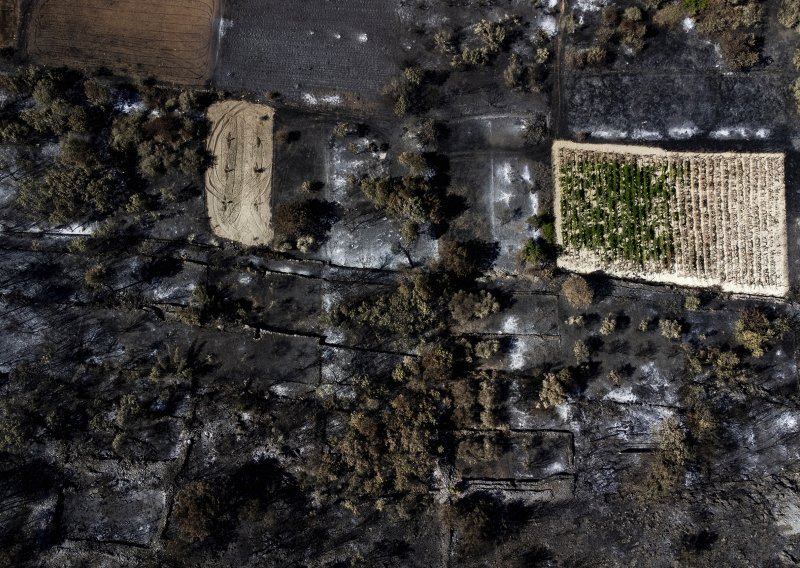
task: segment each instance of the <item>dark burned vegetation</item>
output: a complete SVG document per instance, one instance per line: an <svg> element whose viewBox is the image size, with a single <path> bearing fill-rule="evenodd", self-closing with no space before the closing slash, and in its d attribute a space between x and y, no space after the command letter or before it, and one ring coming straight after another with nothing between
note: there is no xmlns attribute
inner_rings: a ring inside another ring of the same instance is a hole
<svg viewBox="0 0 800 568"><path fill-rule="evenodd" d="M6 143L19 145L27 158L29 171L19 188L18 204L36 218L59 224L101 219L115 212L144 201L141 193L149 181L177 168L186 176L197 176L207 164L201 140L204 134L204 120L199 114L198 100L189 92L179 93L144 83L137 88L121 85L102 78L87 78L74 71L30 66L22 68L14 74L3 76L2 88L14 97L0 118L0 138ZM125 113L119 105L131 104L133 109L139 96L145 101L141 110ZM54 158L41 152L41 146L58 143Z"/></svg>
<svg viewBox="0 0 800 568"><path fill-rule="evenodd" d="M728 0L684 0L668 2L645 2L622 9L613 5L602 8L599 20L593 27L591 45L580 47L571 47L566 55L567 61L572 67L579 69L602 66L615 56L634 56L646 48L650 37L659 34L676 33L689 17L693 28L719 45L720 53L725 63L731 70L744 71L759 65L764 11L761 3L756 0L745 2L735 2ZM573 16L568 31L576 32L581 28ZM785 22L791 23L790 9L783 9Z"/></svg>
<svg viewBox="0 0 800 568"><path fill-rule="evenodd" d="M583 161L561 171L565 217L557 233L550 151L553 137L607 127L570 116L562 101L608 98L622 113L625 105L601 78L623 89L623 66L657 46L662 33L676 46L688 16L735 69L759 68L765 9L750 1L706 0L616 5L560 15L558 5L493 1L400 3L398 15L381 3L358 5L384 28L397 21L398 53L382 52L370 21L317 22L322 4L292 7L293 17L269 22L289 4L235 1L229 7L237 15L219 59L247 56L260 65L253 75L218 67L218 80L230 85L256 84L282 66L295 65L274 83L309 97L302 110L290 96L268 95L275 112L275 193L270 203L276 239L248 249L214 235L204 214L199 175L206 166L204 107L218 95L41 68L26 68L0 82L12 95L0 116L0 141L19 155L18 201L3 211L3 260L0 407L0 565L72 566L120 562L144 566L580 566L588 564L775 565L798 556L795 543L797 469L790 458L796 450L798 393L794 361L796 305L727 295L715 289L688 290L560 270L555 259L571 246L640 265L669 263L677 248L668 232L677 171L625 161ZM350 94L325 90L337 72L355 86L395 76L376 105L351 107ZM341 70L336 53L402 61L362 81L363 67ZM248 50L245 38L256 29L275 32L263 42L277 51ZM597 79L598 90L575 93L571 77ZM313 67L284 56L292 50L316 54ZM654 92L680 111L665 79ZM789 0L780 7L783 24L796 28ZM728 127L728 114L716 109L715 127ZM652 73L669 79L671 59ZM344 47L326 54L328 41Z"/></svg>

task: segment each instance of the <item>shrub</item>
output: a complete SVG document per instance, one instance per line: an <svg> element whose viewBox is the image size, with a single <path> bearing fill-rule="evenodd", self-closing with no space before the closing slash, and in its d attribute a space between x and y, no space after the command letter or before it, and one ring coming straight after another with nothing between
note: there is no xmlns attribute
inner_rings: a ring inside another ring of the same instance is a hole
<svg viewBox="0 0 800 568"><path fill-rule="evenodd" d="M792 84L790 88L792 94L794 98L795 102L796 111L800 114L800 78L797 78Z"/></svg>
<svg viewBox="0 0 800 568"><path fill-rule="evenodd" d="M658 452L655 456L647 476L644 482L644 498L649 499L657 498L673 492L682 484L689 456L685 435L677 419L670 415L663 422L658 432L659 440Z"/></svg>
<svg viewBox="0 0 800 568"><path fill-rule="evenodd" d="M180 540L190 543L206 539L212 534L215 522L222 512L222 505L210 484L202 479L191 482L177 491L175 497L174 516L177 527L177 535Z"/></svg>
<svg viewBox="0 0 800 568"><path fill-rule="evenodd" d="M570 48L566 54L566 60L569 66L579 69L583 69L590 66L598 66L604 64L607 58L607 52L605 48L598 46L591 46L593 47L579 49L575 48Z"/></svg>
<svg viewBox="0 0 800 568"><path fill-rule="evenodd" d="M325 237L334 219L334 212L332 204L318 199L308 199L304 200L296 200L279 204L274 208L273 221L275 232L279 237L296 243L300 241L307 245L321 242Z"/></svg>
<svg viewBox="0 0 800 568"><path fill-rule="evenodd" d="M475 344L474 350L477 357L485 359L491 357L497 353L500 349L500 342L497 340L483 340Z"/></svg>
<svg viewBox="0 0 800 568"><path fill-rule="evenodd" d="M682 6L689 14L693 15L707 8L710 0L682 0Z"/></svg>
<svg viewBox="0 0 800 568"><path fill-rule="evenodd" d="M394 220L404 222L410 221L419 225L429 222L437 222L441 220L441 214L442 204L441 199L433 189L428 181L420 177L412 176L407 176L402 178L392 177L366 177L354 181L377 209L382 210L386 215Z"/></svg>
<svg viewBox="0 0 800 568"><path fill-rule="evenodd" d="M684 298L684 308L689 311L696 311L700 309L701 301L699 295L695 293L687 293Z"/></svg>
<svg viewBox="0 0 800 568"><path fill-rule="evenodd" d="M682 331L682 326L678 321L670 319L663 319L659 321L659 329L663 337L674 340L679 339Z"/></svg>
<svg viewBox="0 0 800 568"><path fill-rule="evenodd" d="M502 48L507 36L507 32L502 24L489 21L484 19L474 25L473 30L474 33L482 43L485 48L491 52L496 53Z"/></svg>
<svg viewBox="0 0 800 568"><path fill-rule="evenodd" d="M103 107L108 106L111 102L111 92L108 86L102 83L94 77L84 82L84 93L88 103L93 106Z"/></svg>
<svg viewBox="0 0 800 568"><path fill-rule="evenodd" d="M87 287L93 290L98 289L105 285L108 274L107 267L102 264L96 264L87 270L84 275L84 282Z"/></svg>
<svg viewBox="0 0 800 568"><path fill-rule="evenodd" d="M65 223L110 212L116 200L119 183L111 172L98 166L69 163L59 158L54 168L48 169L40 179L27 179L20 185L17 201L18 205L29 214L46 219L53 224Z"/></svg>
<svg viewBox="0 0 800 568"><path fill-rule="evenodd" d="M778 16L778 20L783 26L800 31L800 0L782 0L779 9Z"/></svg>
<svg viewBox="0 0 800 568"><path fill-rule="evenodd" d="M458 324L463 324L473 320L483 319L499 311L500 305L496 298L489 292L484 290L474 293L461 290L455 293L449 303L450 311L453 318Z"/></svg>
<svg viewBox="0 0 800 568"><path fill-rule="evenodd" d="M760 56L757 47L756 36L752 33L748 33L729 31L722 34L720 41L720 48L722 55L726 62L732 69L739 70L749 69L758 63Z"/></svg>
<svg viewBox="0 0 800 568"><path fill-rule="evenodd" d="M582 340L577 340L574 345L573 351L577 365L581 365L589 362L591 353L589 348L587 344Z"/></svg>
<svg viewBox="0 0 800 568"><path fill-rule="evenodd" d="M677 3L670 3L657 11L654 15L652 19L654 25L660 28L672 29L678 26L684 18L684 11L681 5Z"/></svg>
<svg viewBox="0 0 800 568"><path fill-rule="evenodd" d="M519 256L520 263L524 266L537 266L546 262L550 258L547 251L539 239L530 238L526 242L524 246L520 251Z"/></svg>
<svg viewBox="0 0 800 568"><path fill-rule="evenodd" d="M521 89L522 85L524 69L521 62L521 58L516 54L512 54L503 75L505 85L510 89L517 90Z"/></svg>
<svg viewBox="0 0 800 568"><path fill-rule="evenodd" d="M754 358L761 358L772 343L781 339L789 329L788 321L780 318L771 323L767 317L762 311L756 308L749 308L744 310L735 325L735 335L738 342L749 351Z"/></svg>
<svg viewBox="0 0 800 568"><path fill-rule="evenodd" d="M577 310L582 310L588 308L591 304L594 298L593 292L587 281L583 277L576 275L572 275L564 281L561 288L561 292L572 307Z"/></svg>
<svg viewBox="0 0 800 568"><path fill-rule="evenodd" d="M424 156L418 153L412 152L403 152L399 157L399 163L407 169L412 176L425 176L429 170L428 162Z"/></svg>
<svg viewBox="0 0 800 568"><path fill-rule="evenodd" d="M617 320L616 316L612 314L613 315L608 315L602 320L601 325L599 331L601 335L606 336L610 335L616 331L617 325Z"/></svg>
<svg viewBox="0 0 800 568"><path fill-rule="evenodd" d="M546 373L539 396L539 401L536 406L539 408L548 409L563 404L567 399L567 393L565 388L572 380L572 376L569 369L565 368L556 373Z"/></svg>

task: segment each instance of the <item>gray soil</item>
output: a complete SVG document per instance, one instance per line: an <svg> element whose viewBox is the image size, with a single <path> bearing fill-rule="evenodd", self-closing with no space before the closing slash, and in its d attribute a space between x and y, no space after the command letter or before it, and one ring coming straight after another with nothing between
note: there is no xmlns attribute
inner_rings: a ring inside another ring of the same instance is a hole
<svg viewBox="0 0 800 568"><path fill-rule="evenodd" d="M167 178L178 190L177 201L150 215L125 215L122 239L104 260L111 275L102 289L88 289L82 279L95 260L66 249L80 228L41 229L13 208L14 182L0 180L0 386L3 435L15 419L28 428L23 448L4 455L0 469L0 565L45 567L202 566L206 567L469 566L790 566L800 564L800 396L795 326L760 359L747 358L733 336L740 311L753 306L797 322L797 304L703 291L697 311L684 310L685 289L589 275L596 301L580 313L559 292L566 274L532 275L520 269L516 253L534 233L526 219L551 205L550 152L552 138L631 142L639 130L647 144L683 150L786 151L790 278L796 288L800 271L800 191L797 120L787 89L795 74L790 61L800 36L780 30L775 20L776 1L768 0L763 62L749 73L727 74L717 66L713 49L693 32L658 32L639 56L618 55L601 69L574 71L564 63L564 48L585 42L599 13L586 12L587 29L554 37L542 93L509 91L501 79L508 51L488 66L455 72L432 48L432 32L445 25L467 34L471 23L509 13L521 15L523 32L507 48L525 54L532 34L577 7L566 1L563 12L524 0L470 1L229 0L223 10L222 37L212 86L263 102L274 90L275 130L293 134L275 146L272 207L310 196L300 188L305 180L321 183L312 196L335 206L327 240L310 252L247 249L214 236L206 216L201 178ZM399 273L437 257L436 229L425 227L413 248L403 243L399 227L344 181L350 175L398 173L397 155L416 148L378 90L411 59L436 72L421 93L423 109L448 127L435 149L445 165L454 212L447 225L449 237L487 242L498 254L480 284L501 298L502 310L468 328L468 336L499 340L502 349L480 365L496 377L492 426L470 415L442 426L456 451L441 458L447 467L430 481L431 503L410 518L355 513L342 502L321 505L314 487L301 485L308 466L348 419L325 404L332 395L352 396L354 376L387 373L406 355L402 342L351 336L331 326L325 314L335 302L359 300L390 289ZM707 392L714 439L702 443L686 432L692 454L674 487L662 493L644 490L662 455L660 429L670 416L685 425L692 410L691 387ZM179 546L176 493L202 479L218 501L211 535ZM747 388L688 374L682 343L738 350ZM536 408L545 372L575 365L574 342L591 344L591 369L567 387L567 401L553 409ZM225 316L192 327L179 319L200 284L218 292ZM175 348L191 356L198 370L189 377L170 372L152 379L149 372ZM506 436L502 452L473 463L464 457L479 437ZM481 505L490 521L476 540L468 537L474 516L445 514L455 504ZM348 91L373 102L365 111L318 100ZM525 120L545 116L550 131L542 141L524 137ZM669 341L657 330L660 318L680 321L681 339ZM332 132L339 121L361 122L364 132L338 140ZM617 330L607 337L598 332L605 316L617 317ZM670 135L670 128L695 128L688 139ZM582 312L583 327L566 323Z"/></svg>

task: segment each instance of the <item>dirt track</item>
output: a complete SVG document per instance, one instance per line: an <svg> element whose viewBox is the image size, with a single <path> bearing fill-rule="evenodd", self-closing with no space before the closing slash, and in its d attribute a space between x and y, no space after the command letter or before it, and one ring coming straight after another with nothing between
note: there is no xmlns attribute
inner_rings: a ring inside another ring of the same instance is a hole
<svg viewBox="0 0 800 568"><path fill-rule="evenodd" d="M219 0L37 0L33 7L28 32L27 51L32 60L44 64L73 66L80 68L107 68L121 74L143 77L153 77L161 81L189 85L202 85L209 79L214 61Z"/></svg>
<svg viewBox="0 0 800 568"><path fill-rule="evenodd" d="M675 213L671 228L675 243L675 263L668 269L658 266L636 266L620 262L602 261L593 250L566 250L559 258L558 266L579 272L601 270L616 276L693 286L719 286L729 292L783 296L788 292L789 286L784 163L784 154L667 152L662 149L608 144L581 144L559 141L553 145L553 164L556 183L556 233L561 244L560 168L575 161L613 160L686 167L686 174L677 184L672 209Z"/></svg>
<svg viewBox="0 0 800 568"><path fill-rule="evenodd" d="M216 163L206 174L206 194L208 211L212 228L217 235L249 245L266 244L272 239L270 201L272 185L273 139L273 122L274 112L270 107L239 101L225 101L214 105L208 110L209 119L212 123L212 131L207 144L209 150L216 158Z"/></svg>

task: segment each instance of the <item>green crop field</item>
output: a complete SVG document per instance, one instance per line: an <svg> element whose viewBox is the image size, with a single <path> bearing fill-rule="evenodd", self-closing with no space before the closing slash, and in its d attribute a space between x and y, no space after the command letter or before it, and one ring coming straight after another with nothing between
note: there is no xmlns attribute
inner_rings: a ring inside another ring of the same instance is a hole
<svg viewBox="0 0 800 568"><path fill-rule="evenodd" d="M667 268L674 260L674 246L672 230L672 202L675 196L675 180L683 171L666 165L639 165L632 161L585 159L562 164L560 172L561 243L566 250L589 249L605 260L621 260L643 264L647 261L655 261Z"/></svg>

